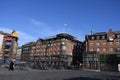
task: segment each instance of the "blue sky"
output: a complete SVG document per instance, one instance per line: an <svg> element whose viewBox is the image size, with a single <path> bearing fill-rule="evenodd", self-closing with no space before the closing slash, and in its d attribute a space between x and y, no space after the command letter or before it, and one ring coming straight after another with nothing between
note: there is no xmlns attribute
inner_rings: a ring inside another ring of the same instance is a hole
<svg viewBox="0 0 120 80"><path fill-rule="evenodd" d="M35 41L39 38L43 38L55 35L59 33L63 33L64 32L72 35L77 37L78 39L83 41L85 35L90 34L90 31L92 27L94 30L94 32L108 32L108 31L110 28L114 30L112 31L116 31L120 30L120 0L0 0L0 31L4 31L10 33L13 31L11 30L16 30L19 34L19 46L21 46L21 45L31 41ZM65 22L67 25L63 31Z"/></svg>

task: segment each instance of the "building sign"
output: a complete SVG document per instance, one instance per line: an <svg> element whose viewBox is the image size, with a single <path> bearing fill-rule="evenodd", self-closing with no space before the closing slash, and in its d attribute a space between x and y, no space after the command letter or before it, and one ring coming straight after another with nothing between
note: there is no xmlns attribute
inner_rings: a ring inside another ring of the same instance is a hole
<svg viewBox="0 0 120 80"><path fill-rule="evenodd" d="M0 35L0 51L1 53L2 46L4 35Z"/></svg>
<svg viewBox="0 0 120 80"><path fill-rule="evenodd" d="M11 36L7 36L9 37L6 37L7 42L8 41L12 41L12 37Z"/></svg>

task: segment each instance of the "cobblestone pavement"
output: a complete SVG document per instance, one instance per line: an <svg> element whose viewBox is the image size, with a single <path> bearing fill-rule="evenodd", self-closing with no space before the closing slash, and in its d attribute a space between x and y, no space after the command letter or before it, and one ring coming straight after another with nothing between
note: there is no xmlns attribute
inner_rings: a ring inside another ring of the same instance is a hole
<svg viewBox="0 0 120 80"><path fill-rule="evenodd" d="M0 69L0 80L120 80L120 72L98 72L94 71L82 70L33 70L27 71L17 70L19 71L15 70L13 71L9 71L6 69Z"/></svg>

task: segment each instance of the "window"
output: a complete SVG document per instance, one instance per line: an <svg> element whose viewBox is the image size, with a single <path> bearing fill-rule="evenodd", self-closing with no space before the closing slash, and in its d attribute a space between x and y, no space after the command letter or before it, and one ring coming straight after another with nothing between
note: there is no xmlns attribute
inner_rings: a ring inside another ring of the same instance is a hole
<svg viewBox="0 0 120 80"><path fill-rule="evenodd" d="M67 40L64 38L60 39L63 40Z"/></svg>
<svg viewBox="0 0 120 80"><path fill-rule="evenodd" d="M106 52L106 48L103 48L103 52Z"/></svg>
<svg viewBox="0 0 120 80"><path fill-rule="evenodd" d="M103 42L103 46L107 45L106 44L106 42Z"/></svg>
<svg viewBox="0 0 120 80"><path fill-rule="evenodd" d="M97 36L97 39L100 39L100 36Z"/></svg>
<svg viewBox="0 0 120 80"><path fill-rule="evenodd" d="M91 38L93 41L95 37L93 36Z"/></svg>
<svg viewBox="0 0 120 80"><path fill-rule="evenodd" d="M105 36L102 36L102 39L105 39Z"/></svg>
<svg viewBox="0 0 120 80"><path fill-rule="evenodd" d="M99 46L100 44L101 43L97 42L96 45Z"/></svg>
<svg viewBox="0 0 120 80"><path fill-rule="evenodd" d="M93 47L92 49L91 47L90 51L94 51Z"/></svg>
<svg viewBox="0 0 120 80"><path fill-rule="evenodd" d="M54 46L56 46L56 43L54 43Z"/></svg>
<svg viewBox="0 0 120 80"><path fill-rule="evenodd" d="M110 52L113 52L113 48L110 48Z"/></svg>
<svg viewBox="0 0 120 80"><path fill-rule="evenodd" d="M110 45L113 45L113 42L110 42Z"/></svg>
<svg viewBox="0 0 120 80"><path fill-rule="evenodd" d="M120 52L120 48L117 48L117 52Z"/></svg>
<svg viewBox="0 0 120 80"><path fill-rule="evenodd" d="M94 46L94 44L92 43L90 43L90 46Z"/></svg>
<svg viewBox="0 0 120 80"><path fill-rule="evenodd" d="M116 45L120 45L120 42L116 42Z"/></svg>
<svg viewBox="0 0 120 80"><path fill-rule="evenodd" d="M117 35L117 38L120 38L120 35Z"/></svg>
<svg viewBox="0 0 120 80"><path fill-rule="evenodd" d="M54 44L49 45L52 46Z"/></svg>
<svg viewBox="0 0 120 80"><path fill-rule="evenodd" d="M101 49L97 48L97 52L100 52L100 50Z"/></svg>

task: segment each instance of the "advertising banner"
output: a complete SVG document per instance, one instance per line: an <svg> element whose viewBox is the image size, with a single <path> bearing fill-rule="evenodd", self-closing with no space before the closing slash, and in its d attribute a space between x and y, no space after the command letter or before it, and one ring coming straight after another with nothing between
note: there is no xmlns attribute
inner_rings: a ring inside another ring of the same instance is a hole
<svg viewBox="0 0 120 80"><path fill-rule="evenodd" d="M1 35L0 33L0 52L1 52L3 41L4 35Z"/></svg>
<svg viewBox="0 0 120 80"><path fill-rule="evenodd" d="M6 37L7 42L8 41L11 41L13 39L11 38L13 37L10 36Z"/></svg>

